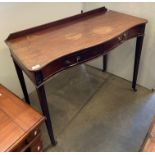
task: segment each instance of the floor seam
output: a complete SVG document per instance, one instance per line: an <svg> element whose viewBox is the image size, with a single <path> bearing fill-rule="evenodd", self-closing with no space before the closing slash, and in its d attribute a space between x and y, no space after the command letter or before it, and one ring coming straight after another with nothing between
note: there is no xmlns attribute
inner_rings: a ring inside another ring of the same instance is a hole
<svg viewBox="0 0 155 155"><path fill-rule="evenodd" d="M89 102L96 94L104 85L104 84L108 83L106 82L110 80L112 75L109 75L109 77L103 81L103 82L96 90L88 99L85 103L79 110L72 118L67 124L58 134L59 136L57 138L61 135L62 135L62 134L73 121L79 114L89 103Z"/></svg>
<svg viewBox="0 0 155 155"><path fill-rule="evenodd" d="M67 130L68 126L73 122L80 113L89 103L89 102L96 94L107 82L108 81L111 79L112 75L110 73L107 78L106 76L105 80L104 78L103 81L101 84L96 90L86 101L83 105L82 107L81 105L81 107L75 114L71 119L59 133L56 134L59 136L56 136L57 141L61 135L62 135L65 130ZM48 146L44 149L44 151L48 150L51 146L52 145Z"/></svg>

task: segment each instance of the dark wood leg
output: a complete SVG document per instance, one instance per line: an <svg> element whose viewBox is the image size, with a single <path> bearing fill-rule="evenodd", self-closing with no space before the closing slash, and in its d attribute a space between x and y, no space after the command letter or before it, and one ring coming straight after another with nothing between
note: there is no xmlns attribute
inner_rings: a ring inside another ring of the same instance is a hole
<svg viewBox="0 0 155 155"><path fill-rule="evenodd" d="M107 70L107 55L103 55L103 72L106 72Z"/></svg>
<svg viewBox="0 0 155 155"><path fill-rule="evenodd" d="M18 78L20 82L21 87L24 95L25 100L29 105L30 103L30 102L27 90L24 78L22 70L20 68L15 61L13 61L15 66L16 71L18 76Z"/></svg>
<svg viewBox="0 0 155 155"><path fill-rule="evenodd" d="M43 114L46 118L45 122L47 127L48 133L52 144L55 145L56 145L56 142L54 137L52 125L49 113L47 101L45 92L44 87L43 85L38 88L36 88L38 95L39 99Z"/></svg>
<svg viewBox="0 0 155 155"><path fill-rule="evenodd" d="M140 58L142 49L143 41L144 36L142 35L143 36L139 36L137 37L136 46L135 54L134 69L133 78L132 87L134 91L138 91L136 89L136 85L138 73L139 67Z"/></svg>

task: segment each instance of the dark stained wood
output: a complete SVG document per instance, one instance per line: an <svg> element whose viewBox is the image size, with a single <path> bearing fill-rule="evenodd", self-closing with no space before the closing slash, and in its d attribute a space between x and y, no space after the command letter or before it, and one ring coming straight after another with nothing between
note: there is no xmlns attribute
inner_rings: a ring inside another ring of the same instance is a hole
<svg viewBox="0 0 155 155"><path fill-rule="evenodd" d="M40 105L42 109L42 111L43 113L46 118L45 122L47 127L49 136L52 144L55 145L56 145L56 143L53 132L53 129L50 117L48 106L47 102L46 95L44 88L44 86L40 86L42 87L37 88L38 98L39 96Z"/></svg>
<svg viewBox="0 0 155 155"><path fill-rule="evenodd" d="M0 151L10 151L12 150L24 139L37 127L44 121L44 117L34 110L20 99L13 94L1 85L0 86Z"/></svg>
<svg viewBox="0 0 155 155"><path fill-rule="evenodd" d="M108 55L104 55L103 58L103 67L102 71L105 72L107 71L107 63Z"/></svg>
<svg viewBox="0 0 155 155"><path fill-rule="evenodd" d="M139 66L141 54L143 43L144 35L141 35L137 36L136 46L135 55L134 69L133 78L132 87L134 91L138 91L136 89L136 83L138 75ZM145 31L145 25L143 28L143 31Z"/></svg>
<svg viewBox="0 0 155 155"><path fill-rule="evenodd" d="M20 83L22 87L23 92L25 100L29 105L30 103L30 102L27 90L26 86L25 81L22 70L20 68L16 63L14 60L14 62L15 68L18 76L19 78Z"/></svg>

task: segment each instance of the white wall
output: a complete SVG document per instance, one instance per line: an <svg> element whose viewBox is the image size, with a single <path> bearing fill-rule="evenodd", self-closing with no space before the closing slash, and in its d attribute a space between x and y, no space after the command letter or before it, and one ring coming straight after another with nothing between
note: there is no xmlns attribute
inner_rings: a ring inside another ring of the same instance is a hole
<svg viewBox="0 0 155 155"><path fill-rule="evenodd" d="M82 3L0 3L0 22L1 20L0 27L0 83L2 84L11 90L18 95L18 96L23 97L23 96L19 83L10 54L8 48L5 44L4 41L7 37L9 33L17 31L35 26L53 21L62 18L73 15L79 13L82 7ZM29 92L31 92L34 88L33 84L26 77L26 80Z"/></svg>
<svg viewBox="0 0 155 155"><path fill-rule="evenodd" d="M105 3L107 2L101 3L84 3L84 10L88 10L103 6L105 6L109 9L118 11L141 17L148 19L149 22L146 27L146 32L142 54L140 67L139 74L138 83L141 85L151 89L155 87L155 70L154 72L155 64L155 20L154 16L155 12L155 3ZM110 72L114 74L129 80L132 80L133 68L134 59L135 39L131 39L133 40L128 41L119 47L113 50L109 55L108 68L108 72ZM92 65L99 68L102 68L102 62L101 58L98 59L90 63L88 63Z"/></svg>

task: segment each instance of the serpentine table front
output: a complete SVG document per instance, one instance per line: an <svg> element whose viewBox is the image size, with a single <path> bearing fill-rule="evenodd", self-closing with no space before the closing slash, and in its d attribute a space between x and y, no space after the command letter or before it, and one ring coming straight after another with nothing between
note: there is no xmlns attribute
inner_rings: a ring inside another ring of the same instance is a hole
<svg viewBox="0 0 155 155"><path fill-rule="evenodd" d="M53 132L52 125L49 113L46 96L44 88L44 83L48 81L53 75L66 69L83 63L103 55L103 71L106 71L107 61L107 55L112 49L117 47L125 41L132 38L137 37L135 54L134 63L134 71L133 75L132 88L136 91L136 84L141 53L145 28L147 20L140 18L117 12L108 10L104 7L87 12L83 13L83 10L80 14L50 23L25 30L11 34L10 34L6 40L6 42L9 47L11 54L24 95L26 102L30 103L24 79L22 71L24 71L34 84L36 88L38 95L43 114L46 116L46 124L51 142L54 146L56 143Z"/></svg>

